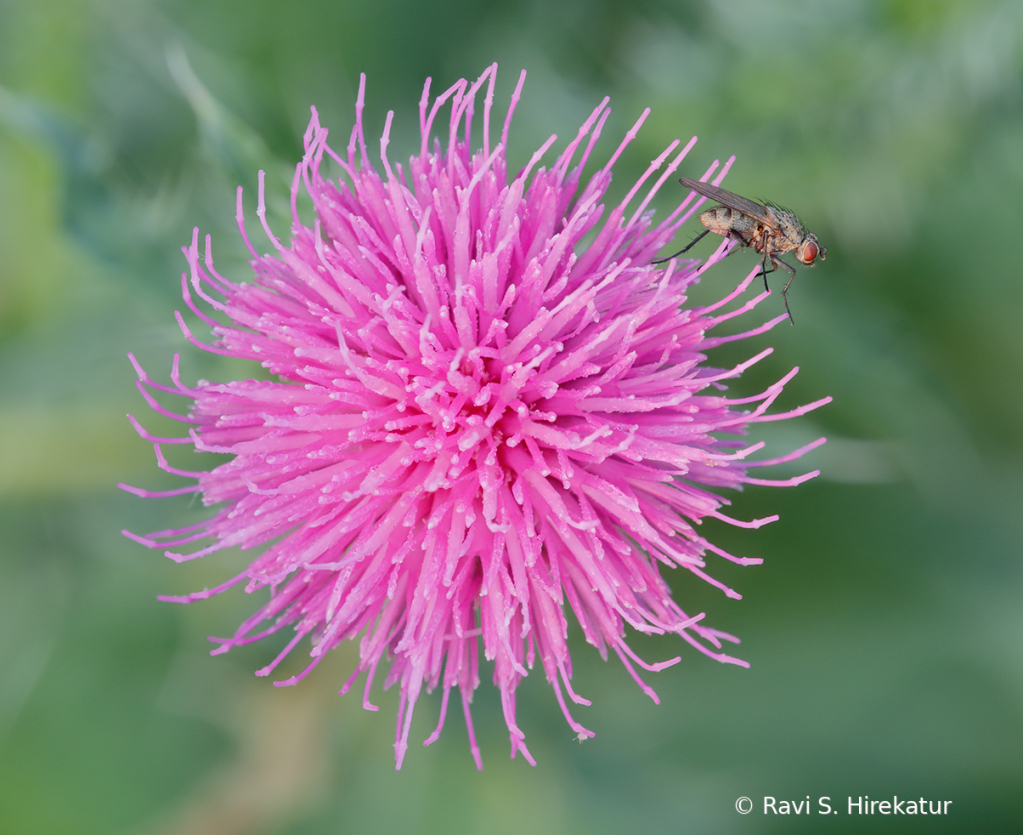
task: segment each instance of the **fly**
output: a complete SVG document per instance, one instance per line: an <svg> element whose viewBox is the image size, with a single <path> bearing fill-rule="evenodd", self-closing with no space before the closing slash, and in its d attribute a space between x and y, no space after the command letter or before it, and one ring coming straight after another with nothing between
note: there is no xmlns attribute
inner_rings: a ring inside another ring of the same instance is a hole
<svg viewBox="0 0 1023 835"><path fill-rule="evenodd" d="M794 213L769 202L761 204L710 184L681 177L680 183L692 190L721 204L701 213L698 219L706 229L684 248L670 257L651 262L661 263L684 253L710 232L737 242L741 247L752 247L762 255L761 272L767 290L767 275L780 266L791 274L782 291L783 301L791 323L793 321L787 300L787 291L796 273L794 268L778 256L783 253L795 251L796 260L810 267L818 256L824 261L826 251L813 233L808 232ZM772 269L766 269L769 261Z"/></svg>

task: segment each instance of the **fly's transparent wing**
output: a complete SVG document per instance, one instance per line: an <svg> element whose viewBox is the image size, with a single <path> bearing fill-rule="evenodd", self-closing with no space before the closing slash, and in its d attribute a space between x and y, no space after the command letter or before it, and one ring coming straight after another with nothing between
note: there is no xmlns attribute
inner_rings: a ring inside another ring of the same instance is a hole
<svg viewBox="0 0 1023 835"><path fill-rule="evenodd" d="M773 229L778 230L777 220L768 213L767 208L763 205L708 183L699 182L685 177L680 177L680 183L696 192L736 211L755 219Z"/></svg>

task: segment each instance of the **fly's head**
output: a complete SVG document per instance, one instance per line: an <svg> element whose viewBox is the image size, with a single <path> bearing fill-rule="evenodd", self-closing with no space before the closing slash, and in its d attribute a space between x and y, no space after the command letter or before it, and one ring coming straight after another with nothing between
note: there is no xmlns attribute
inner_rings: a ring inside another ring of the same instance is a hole
<svg viewBox="0 0 1023 835"><path fill-rule="evenodd" d="M818 255L822 261L825 260L826 250L819 242L814 234L807 232L802 239L796 248L795 255L798 261L803 264L811 267Z"/></svg>

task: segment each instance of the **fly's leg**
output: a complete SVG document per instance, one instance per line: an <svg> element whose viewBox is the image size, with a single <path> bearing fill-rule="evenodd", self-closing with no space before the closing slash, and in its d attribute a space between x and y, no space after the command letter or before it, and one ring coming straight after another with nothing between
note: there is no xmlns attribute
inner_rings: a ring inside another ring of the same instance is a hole
<svg viewBox="0 0 1023 835"><path fill-rule="evenodd" d="M765 292L770 292L767 281L767 275L775 271L775 259L773 255L768 252L765 253L761 263L761 274L764 280ZM770 259L772 266L770 270L767 269L767 264Z"/></svg>
<svg viewBox="0 0 1023 835"><path fill-rule="evenodd" d="M724 236L727 240L732 241L738 245L729 250L724 257L727 257L751 245L747 240L737 233L733 232L730 232Z"/></svg>
<svg viewBox="0 0 1023 835"><path fill-rule="evenodd" d="M730 250L725 257L727 257L751 245L749 241L744 238L739 234L731 231L726 237L738 245Z"/></svg>
<svg viewBox="0 0 1023 835"><path fill-rule="evenodd" d="M685 247L679 251L672 255L664 258L651 261L651 264L657 264L666 262L686 252L694 246L698 242L709 233L710 230L704 230Z"/></svg>
<svg viewBox="0 0 1023 835"><path fill-rule="evenodd" d="M795 269L786 262L772 255L771 259L773 264L784 268L791 274L782 291L783 302L791 324L794 325L794 320L791 313L787 299L787 291L796 274Z"/></svg>

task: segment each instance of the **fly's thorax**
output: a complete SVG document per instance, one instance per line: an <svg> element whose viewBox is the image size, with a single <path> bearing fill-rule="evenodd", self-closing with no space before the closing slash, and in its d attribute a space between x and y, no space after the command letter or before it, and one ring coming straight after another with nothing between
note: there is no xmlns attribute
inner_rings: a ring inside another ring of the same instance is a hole
<svg viewBox="0 0 1023 835"><path fill-rule="evenodd" d="M775 237L783 237L791 244L785 251L800 248L808 235L801 221L790 211L768 204L766 207L766 211L778 233Z"/></svg>

